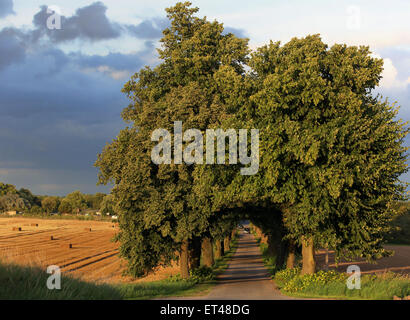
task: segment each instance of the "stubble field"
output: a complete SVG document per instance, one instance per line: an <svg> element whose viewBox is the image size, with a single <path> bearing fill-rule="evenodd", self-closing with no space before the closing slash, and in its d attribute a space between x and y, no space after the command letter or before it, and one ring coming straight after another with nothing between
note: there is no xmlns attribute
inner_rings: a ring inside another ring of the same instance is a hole
<svg viewBox="0 0 410 320"><path fill-rule="evenodd" d="M63 274L72 276L86 281L110 283L129 282L136 282L128 277L123 277L123 272L127 263L118 256L118 243L111 241L118 231L118 225L112 222L65 220L39 219L16 217L0 218L0 262L5 263L11 263L26 266L37 266L46 270L48 266L53 265L59 266ZM178 273L178 268L174 267L161 269L147 277L137 280L137 282L159 280L166 278L171 275Z"/></svg>

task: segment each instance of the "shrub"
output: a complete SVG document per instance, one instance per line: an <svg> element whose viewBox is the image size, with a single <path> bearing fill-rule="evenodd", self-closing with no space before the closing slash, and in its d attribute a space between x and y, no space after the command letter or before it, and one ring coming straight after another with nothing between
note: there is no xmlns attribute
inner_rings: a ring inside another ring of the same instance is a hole
<svg viewBox="0 0 410 320"><path fill-rule="evenodd" d="M276 273L274 279L278 286L286 293L292 295L322 297L329 297L359 299L391 299L395 296L402 298L410 295L410 280L408 276L390 272L376 275L361 275L361 290L351 290L347 288L346 282L348 275L344 273L340 273L336 271L320 271L314 274L300 275L300 268L293 269L286 269Z"/></svg>
<svg viewBox="0 0 410 320"><path fill-rule="evenodd" d="M291 280L295 277L300 274L300 268L294 268L290 269L284 269L280 271L275 274L274 278L277 284L281 287L282 287Z"/></svg>
<svg viewBox="0 0 410 320"><path fill-rule="evenodd" d="M190 279L198 283L210 280L213 280L215 277L215 275L212 268L204 266L202 266L200 267L190 271Z"/></svg>
<svg viewBox="0 0 410 320"><path fill-rule="evenodd" d="M283 288L284 291L289 292L300 292L309 289L320 288L325 286L330 283L343 283L344 286L347 276L346 274L339 273L335 271L320 271L314 274L310 274L302 275L298 274L294 276L287 282Z"/></svg>

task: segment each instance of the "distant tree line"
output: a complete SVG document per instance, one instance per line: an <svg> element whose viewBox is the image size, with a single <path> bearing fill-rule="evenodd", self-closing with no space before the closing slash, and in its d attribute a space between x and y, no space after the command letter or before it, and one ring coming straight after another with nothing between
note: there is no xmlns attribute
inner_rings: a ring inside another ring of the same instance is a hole
<svg viewBox="0 0 410 320"><path fill-rule="evenodd" d="M27 213L38 214L65 213L74 214L78 214L84 211L90 210L99 211L103 214L107 213L114 214L114 208L112 196L103 193L89 194L84 194L79 191L75 191L64 197L57 196L37 195L33 195L30 190L23 188L19 190L13 185L0 182L0 212L14 211Z"/></svg>

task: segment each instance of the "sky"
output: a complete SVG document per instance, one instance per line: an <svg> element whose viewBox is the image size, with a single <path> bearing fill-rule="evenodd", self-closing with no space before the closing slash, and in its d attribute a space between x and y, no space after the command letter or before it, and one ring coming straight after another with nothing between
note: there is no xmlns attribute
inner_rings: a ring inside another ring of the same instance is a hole
<svg viewBox="0 0 410 320"><path fill-rule="evenodd" d="M97 170L93 165L104 146L112 140L125 125L120 116L122 110L129 102L120 90L133 74L146 65L153 66L159 62L155 48L159 46L162 30L168 26L165 9L178 1L156 0L69 1L57 0L0 0L0 181L28 188L35 194L62 195L78 190L86 193L109 192L109 186L97 186ZM410 0L359 0L285 0L205 0L191 2L200 9L198 15L224 23L226 30L239 36L249 38L251 48L255 49L271 40L285 43L292 38L319 33L327 44L368 45L375 56L384 58L383 80L375 91L401 106L399 117L406 121L410 119ZM47 21L55 11L61 15L61 30L48 30ZM410 182L410 173L401 177L403 181ZM405 145L410 145L408 138Z"/></svg>

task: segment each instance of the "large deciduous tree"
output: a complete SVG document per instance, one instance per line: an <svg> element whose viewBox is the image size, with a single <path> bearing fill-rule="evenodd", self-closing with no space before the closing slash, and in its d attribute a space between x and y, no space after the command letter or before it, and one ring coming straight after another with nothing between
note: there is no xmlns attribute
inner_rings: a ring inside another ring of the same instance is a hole
<svg viewBox="0 0 410 320"><path fill-rule="evenodd" d="M260 89L252 98L256 105L259 128L265 128L261 141L261 165L265 179L263 185L269 188L272 202L284 205L284 222L290 238L302 244L303 262L302 273L312 273L316 269L313 254L314 243L333 246L339 255L360 256L371 259L387 254L382 247L383 235L388 229L388 222L395 213L393 202L402 199L404 187L397 178L406 171L405 152L402 142L407 130L401 121L396 119L397 111L394 106L372 95L372 90L378 85L382 70L382 60L372 57L368 47L357 47L336 44L329 48L317 35L294 39L282 46L276 42L258 49L250 63L260 79Z"/></svg>
<svg viewBox="0 0 410 320"><path fill-rule="evenodd" d="M50 213L56 212L58 210L60 203L60 201L58 197L46 197L41 201L41 205L45 212Z"/></svg>
<svg viewBox="0 0 410 320"><path fill-rule="evenodd" d="M247 39L240 39L230 33L224 33L223 24L196 17L197 8L190 8L190 2L177 4L166 10L171 23L170 27L164 30L159 51L160 64L153 69L146 67L132 77L123 90L133 102L123 111L123 118L132 125L121 131L117 138L105 148L96 163L100 170L100 183L106 183L113 180L115 187L111 190L117 204L121 231L117 239L121 242L120 253L128 260L130 273L135 276L146 274L162 263L168 263L174 256L176 250L180 251L181 276L188 277L189 253L198 251L191 249L191 243L208 231L210 210L198 211L196 196L192 191L194 184L194 169L199 164L174 163L155 164L151 159L151 151L156 144L150 140L153 131L160 128L173 132L174 121L182 121L183 130L194 128L204 133L206 129L216 125L228 115L218 84L223 80L218 72L224 67L241 76L248 52ZM172 153L174 159L179 155L177 151ZM182 141L185 146L190 141ZM171 141L176 137L172 133Z"/></svg>

